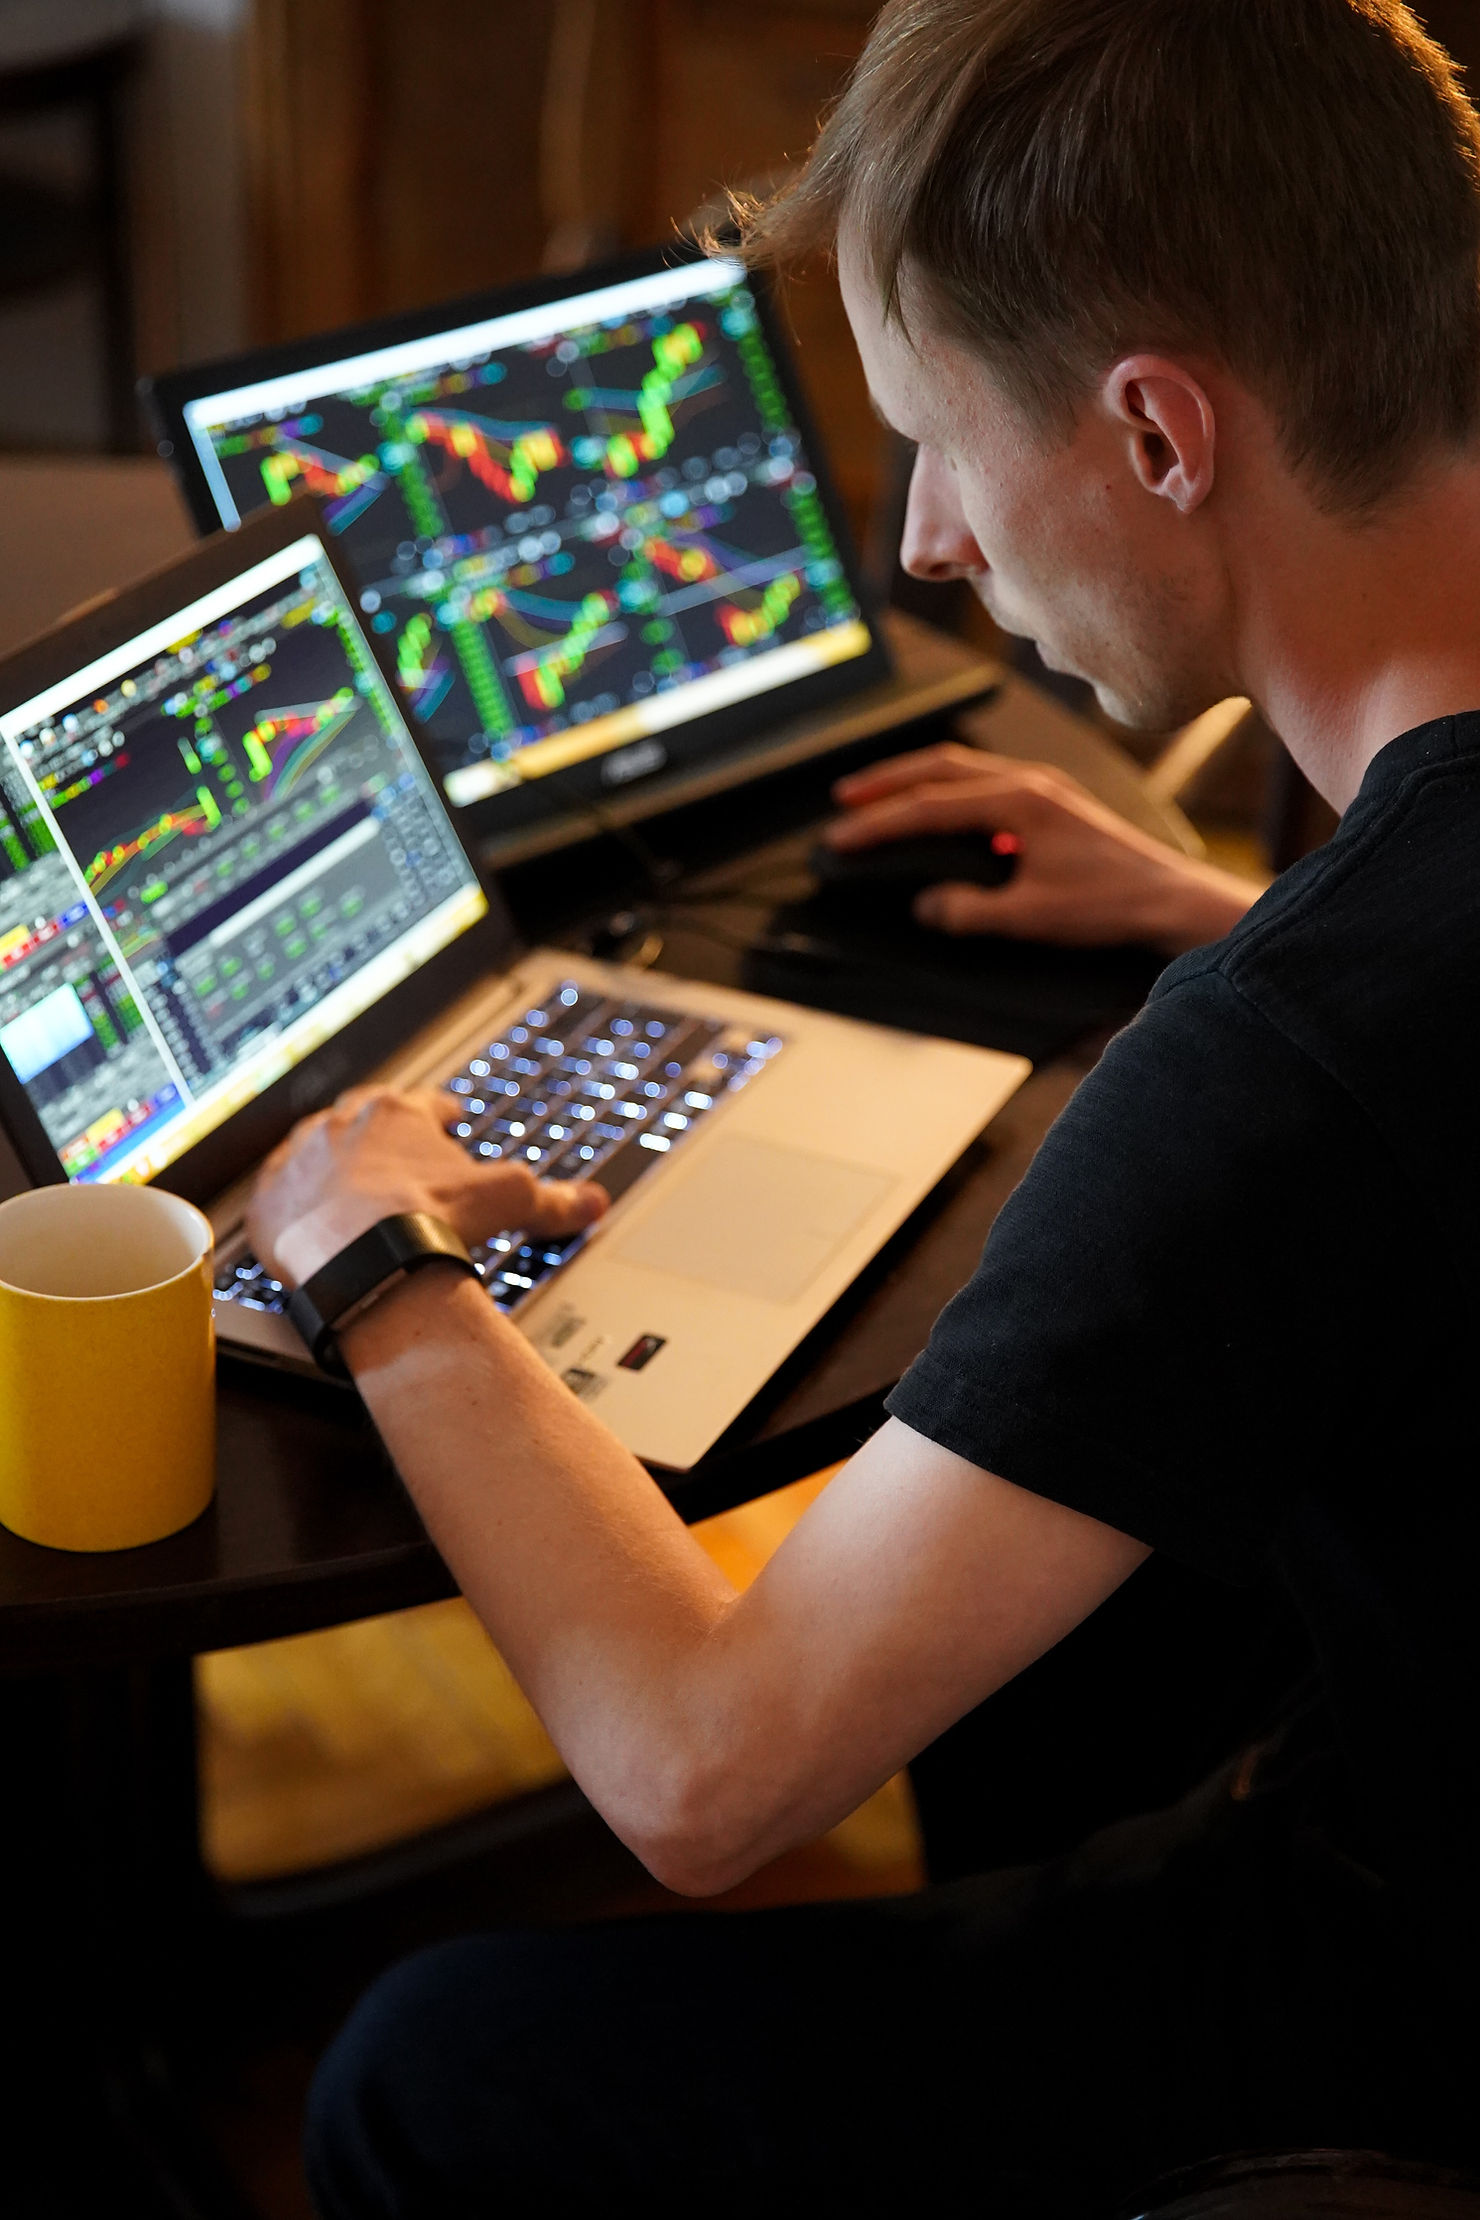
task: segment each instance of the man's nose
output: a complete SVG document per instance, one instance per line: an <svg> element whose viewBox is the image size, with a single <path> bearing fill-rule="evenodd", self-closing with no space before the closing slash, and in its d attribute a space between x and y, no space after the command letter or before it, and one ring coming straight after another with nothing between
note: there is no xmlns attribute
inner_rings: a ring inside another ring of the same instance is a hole
<svg viewBox="0 0 1480 2220"><path fill-rule="evenodd" d="M903 568L914 577L936 581L976 575L988 566L967 524L959 502L956 479L942 459L927 447L917 449L912 472L899 560Z"/></svg>

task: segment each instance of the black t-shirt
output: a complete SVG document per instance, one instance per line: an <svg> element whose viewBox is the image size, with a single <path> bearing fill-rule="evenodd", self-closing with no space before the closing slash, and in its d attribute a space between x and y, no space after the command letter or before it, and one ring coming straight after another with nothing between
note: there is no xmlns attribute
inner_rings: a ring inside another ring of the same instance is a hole
<svg viewBox="0 0 1480 2220"><path fill-rule="evenodd" d="M1480 1372L1476 1293L1480 1240L1480 712L1421 726L1381 750L1332 842L1281 878L1225 941L1176 961L1059 1118L993 1230L977 1274L947 1309L889 1406L911 1428L979 1465L1227 1580L1282 1583L1303 1615L1322 1669L1340 1760L1332 1825L1346 1850L1398 1891L1449 1972L1480 1973L1480 1609Z"/></svg>

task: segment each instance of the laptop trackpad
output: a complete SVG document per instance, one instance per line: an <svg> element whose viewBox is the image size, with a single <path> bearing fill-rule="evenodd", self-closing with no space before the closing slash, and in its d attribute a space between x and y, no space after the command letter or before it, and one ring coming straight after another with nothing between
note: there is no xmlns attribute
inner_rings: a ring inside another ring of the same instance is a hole
<svg viewBox="0 0 1480 2220"><path fill-rule="evenodd" d="M842 1163L761 1141L737 1137L720 1142L691 1170L676 1167L669 1190L629 1234L617 1236L612 1252L626 1262L783 1305L797 1299L859 1224L897 1183L889 1172Z"/></svg>

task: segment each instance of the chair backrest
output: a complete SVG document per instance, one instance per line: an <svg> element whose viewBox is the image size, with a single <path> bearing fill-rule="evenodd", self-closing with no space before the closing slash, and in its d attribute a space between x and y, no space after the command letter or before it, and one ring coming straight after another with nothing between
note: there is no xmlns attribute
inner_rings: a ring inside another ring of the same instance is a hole
<svg viewBox="0 0 1480 2220"><path fill-rule="evenodd" d="M1164 2181L1122 2215L1122 2220L1480 2220L1480 2182L1451 2170L1393 2161L1374 2153L1317 2151L1216 2160Z"/></svg>

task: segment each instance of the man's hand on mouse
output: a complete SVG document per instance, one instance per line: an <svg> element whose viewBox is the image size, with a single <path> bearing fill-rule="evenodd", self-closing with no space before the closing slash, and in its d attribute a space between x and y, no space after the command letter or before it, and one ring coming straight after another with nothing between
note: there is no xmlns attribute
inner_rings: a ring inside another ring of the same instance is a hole
<svg viewBox="0 0 1480 2220"><path fill-rule="evenodd" d="M1008 834L1017 844L1017 869L1001 888L951 883L925 889L913 905L918 922L954 934L988 933L1080 946L1139 941L1170 955L1221 938L1257 898L1260 888L1217 867L1183 856L1131 825L1054 767L995 756L958 743L946 743L879 763L838 782L833 795L845 811L823 837L844 852L923 834Z"/></svg>
<svg viewBox="0 0 1480 2220"><path fill-rule="evenodd" d="M386 1216L423 1212L445 1219L469 1243L515 1228L551 1237L589 1226L608 1206L604 1191L584 1181L538 1181L528 1164L478 1162L445 1132L448 1098L434 1093L408 1094L385 1088L359 1088L345 1093L328 1109L301 1122L265 1162L248 1213L248 1233L261 1260L288 1283L300 1285L349 1242Z"/></svg>

